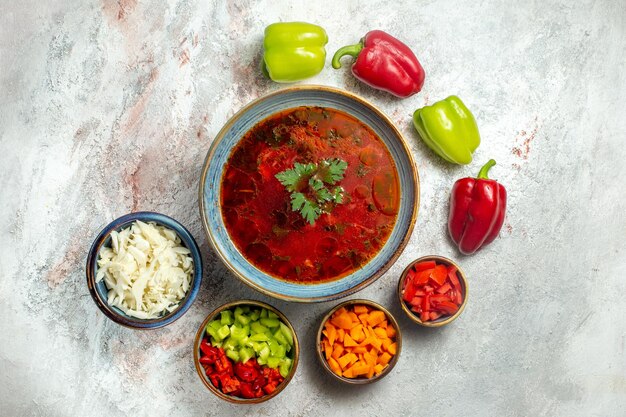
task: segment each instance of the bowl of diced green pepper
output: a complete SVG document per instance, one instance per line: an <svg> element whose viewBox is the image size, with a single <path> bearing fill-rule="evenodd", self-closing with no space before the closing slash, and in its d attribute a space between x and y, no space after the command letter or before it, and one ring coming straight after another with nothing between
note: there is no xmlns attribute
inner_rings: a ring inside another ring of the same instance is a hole
<svg viewBox="0 0 626 417"><path fill-rule="evenodd" d="M262 302L251 300L241 300L220 306L208 315L197 332L194 344L194 360L196 369L201 380L208 389L217 396L232 403L257 403L265 401L279 394L287 385L295 374L299 357L299 345L296 333L288 319L274 307Z"/></svg>

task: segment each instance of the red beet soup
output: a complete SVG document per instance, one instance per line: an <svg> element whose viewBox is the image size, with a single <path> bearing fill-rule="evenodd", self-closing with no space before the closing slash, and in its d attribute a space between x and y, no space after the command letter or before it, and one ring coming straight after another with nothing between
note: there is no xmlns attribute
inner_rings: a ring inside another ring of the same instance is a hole
<svg viewBox="0 0 626 417"><path fill-rule="evenodd" d="M338 279L363 266L379 252L393 230L399 208L400 190L397 169L385 144L369 127L352 116L334 109L318 107L297 107L277 113L262 121L245 134L232 151L224 170L221 187L221 206L223 219L231 239L246 259L259 269L277 278L296 283L314 283Z"/></svg>

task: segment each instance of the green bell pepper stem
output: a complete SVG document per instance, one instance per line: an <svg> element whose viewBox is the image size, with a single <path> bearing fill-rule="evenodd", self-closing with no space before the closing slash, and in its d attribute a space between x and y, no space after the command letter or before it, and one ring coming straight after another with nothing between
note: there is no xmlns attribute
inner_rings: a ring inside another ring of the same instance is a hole
<svg viewBox="0 0 626 417"><path fill-rule="evenodd" d="M488 172L492 167L496 165L496 161L494 159L490 159L481 169L477 177L479 179L489 179L488 176Z"/></svg>
<svg viewBox="0 0 626 417"><path fill-rule="evenodd" d="M341 68L340 60L344 55L349 55L355 58L357 57L363 48L363 43L362 41L357 44L349 45L343 47L336 51L337 52L333 55L332 62L332 66L335 70Z"/></svg>

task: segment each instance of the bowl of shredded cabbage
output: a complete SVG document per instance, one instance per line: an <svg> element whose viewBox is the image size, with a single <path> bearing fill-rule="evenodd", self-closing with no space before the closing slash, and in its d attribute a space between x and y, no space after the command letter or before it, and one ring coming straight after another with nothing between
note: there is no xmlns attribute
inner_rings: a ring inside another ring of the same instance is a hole
<svg viewBox="0 0 626 417"><path fill-rule="evenodd" d="M184 226L177 221L162 214L151 212L137 212L125 215L113 221L102 230L93 242L87 258L86 273L89 290L96 304L107 317L117 323L130 328L151 329L162 327L171 323L181 317L189 308L197 295L202 277L202 264L200 252L193 237Z"/></svg>

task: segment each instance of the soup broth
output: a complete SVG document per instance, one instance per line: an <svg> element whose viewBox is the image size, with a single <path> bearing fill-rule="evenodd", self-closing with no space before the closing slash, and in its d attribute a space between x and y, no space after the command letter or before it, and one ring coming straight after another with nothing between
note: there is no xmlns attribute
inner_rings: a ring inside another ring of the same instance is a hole
<svg viewBox="0 0 626 417"><path fill-rule="evenodd" d="M224 170L220 193L222 216L232 241L249 262L268 274L290 282L313 283L338 279L362 267L378 253L392 232L399 208L400 188L396 166L385 144L368 126L346 113L331 108L299 107L277 113L262 121L245 134L232 151Z"/></svg>

